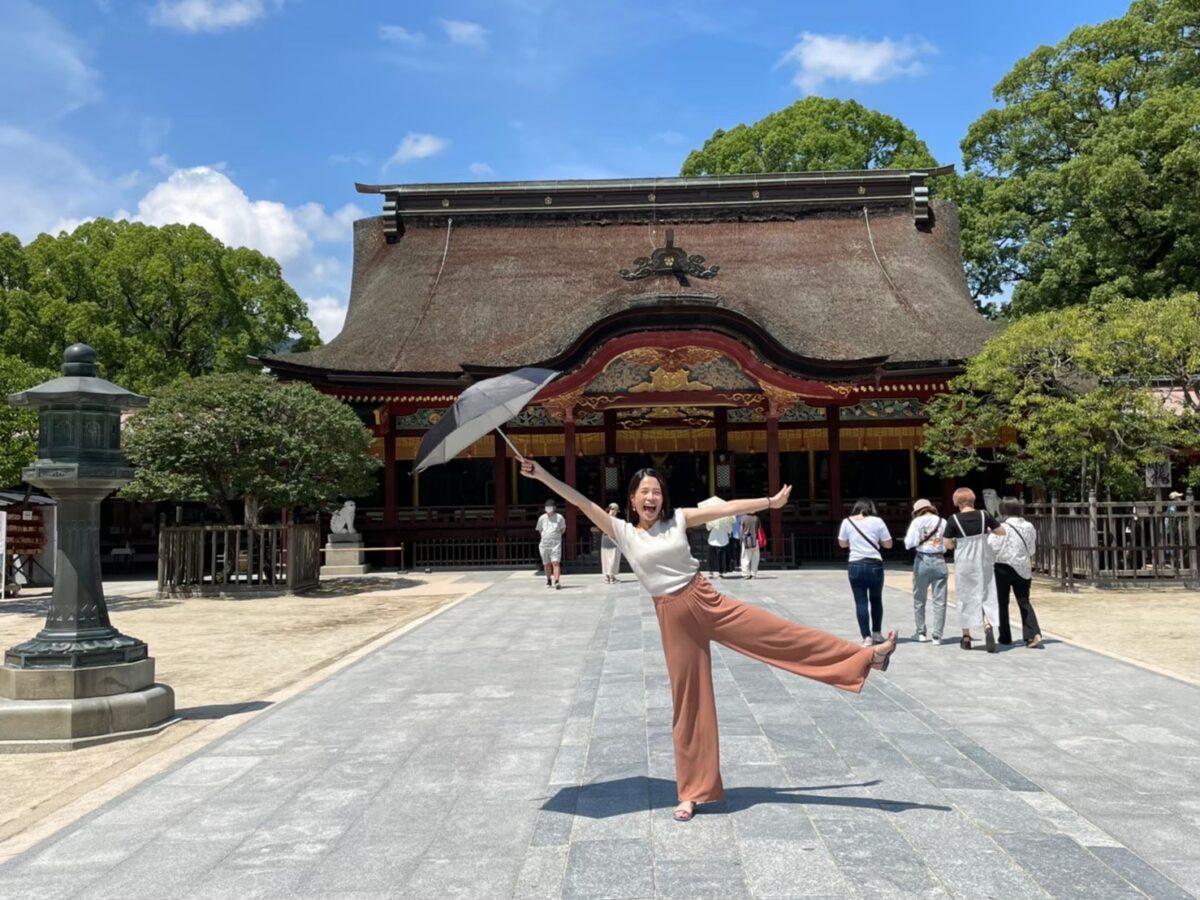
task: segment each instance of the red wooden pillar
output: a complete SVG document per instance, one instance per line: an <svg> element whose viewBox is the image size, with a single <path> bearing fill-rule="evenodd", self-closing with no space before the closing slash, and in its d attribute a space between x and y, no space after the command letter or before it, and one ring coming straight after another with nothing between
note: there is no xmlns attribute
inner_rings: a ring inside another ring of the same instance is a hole
<svg viewBox="0 0 1200 900"><path fill-rule="evenodd" d="M768 493L771 497L779 491L781 486L780 472L779 424L778 411L772 403L768 409L767 420L768 487ZM782 509L774 508L769 511L771 550L777 560L782 558L783 544Z"/></svg>
<svg viewBox="0 0 1200 900"><path fill-rule="evenodd" d="M494 447L493 468L494 510L494 521L497 544L497 558L502 561L506 559L507 534L508 488L509 467L507 457L507 446L498 432L493 432Z"/></svg>
<svg viewBox="0 0 1200 900"><path fill-rule="evenodd" d="M564 415L564 437L565 481L572 488L576 487L577 472L576 437L574 410L569 408ZM575 506L571 504L566 504L565 516L567 525L566 532L566 546L564 556L564 560L574 560L576 555L577 531L577 511Z"/></svg>
<svg viewBox="0 0 1200 900"><path fill-rule="evenodd" d="M613 500L623 507L624 503L619 482L619 473L609 471L617 468L616 441L616 429L617 415L616 410L610 409L603 412L603 437L604 443L603 454L603 464L601 472L601 502L603 506Z"/></svg>
<svg viewBox="0 0 1200 900"><path fill-rule="evenodd" d="M386 547L396 547L398 542L397 521L397 466L396 455L395 412L390 404L384 407L385 422L383 430L384 436L384 539ZM389 568L397 566L396 551L387 550L384 556L384 566Z"/></svg>
<svg viewBox="0 0 1200 900"><path fill-rule="evenodd" d="M832 517L835 521L840 521L844 515L844 507L842 493L840 431L840 406L830 404L827 408L827 425L829 457L830 508Z"/></svg>

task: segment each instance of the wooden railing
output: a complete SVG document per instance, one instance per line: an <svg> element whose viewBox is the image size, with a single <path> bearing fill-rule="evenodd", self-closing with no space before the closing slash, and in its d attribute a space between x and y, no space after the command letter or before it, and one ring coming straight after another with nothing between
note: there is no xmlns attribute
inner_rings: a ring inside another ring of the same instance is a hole
<svg viewBox="0 0 1200 900"><path fill-rule="evenodd" d="M1038 531L1038 542L1034 562L1034 570L1068 583L1078 579L1091 584L1151 584L1173 581L1200 587L1200 511L1192 495L1177 501L1110 502L1097 500L1093 493L1085 503L1028 504L1025 515Z"/></svg>
<svg viewBox="0 0 1200 900"><path fill-rule="evenodd" d="M304 591L315 587L319 581L320 547L318 526L314 524L251 526L185 526L164 528L159 533L158 592L160 596L199 596L239 593Z"/></svg>

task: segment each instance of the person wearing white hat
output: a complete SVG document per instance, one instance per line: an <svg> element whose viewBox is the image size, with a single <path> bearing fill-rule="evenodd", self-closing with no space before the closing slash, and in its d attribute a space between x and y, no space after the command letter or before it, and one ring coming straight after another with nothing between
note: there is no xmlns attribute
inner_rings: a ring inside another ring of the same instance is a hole
<svg viewBox="0 0 1200 900"><path fill-rule="evenodd" d="M905 548L915 551L913 570L913 599L915 626L914 639L920 642L940 642L945 623L948 587L948 574L942 537L946 523L928 500L920 499L913 504L913 518L905 537ZM931 588L933 594L932 627L927 631L926 602Z"/></svg>

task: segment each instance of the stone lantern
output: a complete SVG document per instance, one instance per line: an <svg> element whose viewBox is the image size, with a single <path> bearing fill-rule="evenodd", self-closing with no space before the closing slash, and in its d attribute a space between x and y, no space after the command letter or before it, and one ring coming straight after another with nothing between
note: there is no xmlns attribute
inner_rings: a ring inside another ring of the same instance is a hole
<svg viewBox="0 0 1200 900"><path fill-rule="evenodd" d="M99 542L100 501L133 477L120 449L120 416L124 409L145 407L150 401L97 376L97 353L88 345L76 344L65 350L61 377L8 397L10 404L39 409L38 459L23 471L24 480L45 490L57 504L57 541L53 592L44 628L33 638L8 649L0 673L0 750L70 749L121 737L153 733L174 720L174 694L169 686L154 683L154 662L144 641L120 633L110 622L101 581Z"/></svg>

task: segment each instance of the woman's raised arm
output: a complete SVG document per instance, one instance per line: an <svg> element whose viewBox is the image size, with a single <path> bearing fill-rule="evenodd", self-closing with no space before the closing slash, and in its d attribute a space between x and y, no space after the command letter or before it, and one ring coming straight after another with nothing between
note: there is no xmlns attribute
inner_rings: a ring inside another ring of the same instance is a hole
<svg viewBox="0 0 1200 900"><path fill-rule="evenodd" d="M727 501L721 504L714 504L710 506L688 508L684 509L686 527L694 527L720 518L754 513L767 508L780 508L786 505L792 489L790 485L785 485L774 497Z"/></svg>
<svg viewBox="0 0 1200 900"><path fill-rule="evenodd" d="M527 459L522 462L520 470L522 475L541 482L567 502L579 508L598 529L609 537L615 539L613 519L603 508L590 500L577 490L551 475L542 466L532 459Z"/></svg>

